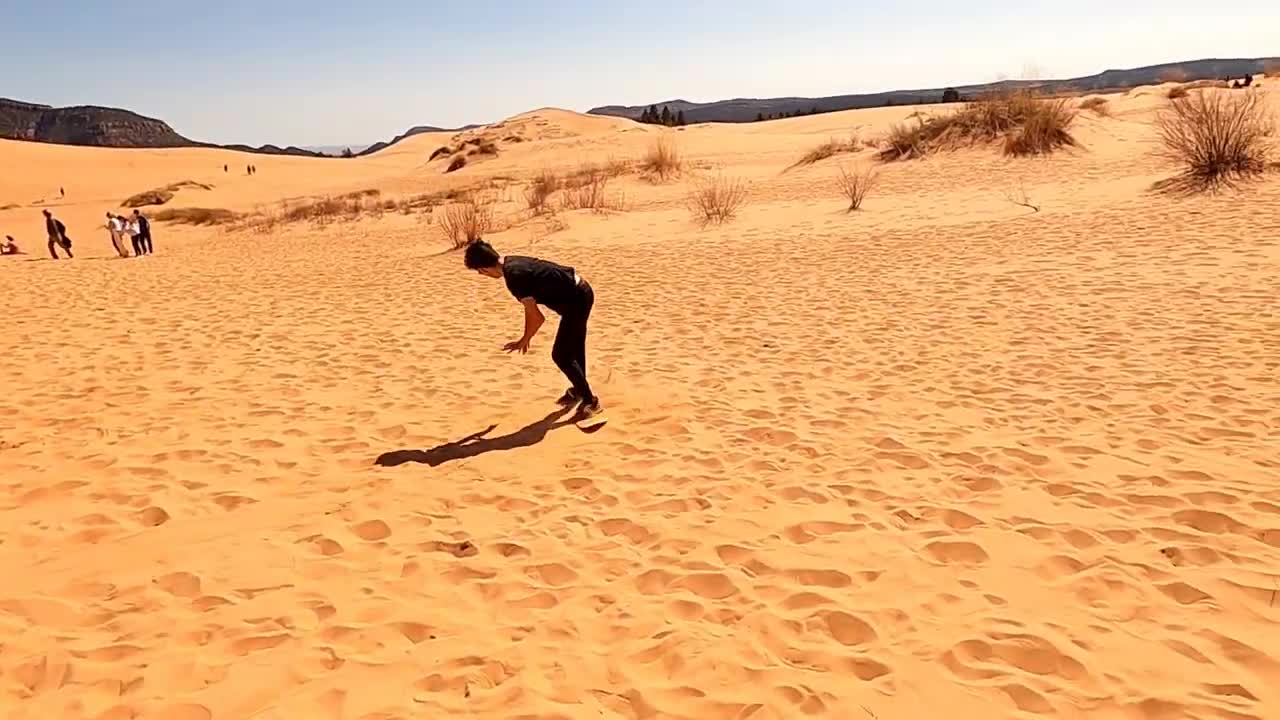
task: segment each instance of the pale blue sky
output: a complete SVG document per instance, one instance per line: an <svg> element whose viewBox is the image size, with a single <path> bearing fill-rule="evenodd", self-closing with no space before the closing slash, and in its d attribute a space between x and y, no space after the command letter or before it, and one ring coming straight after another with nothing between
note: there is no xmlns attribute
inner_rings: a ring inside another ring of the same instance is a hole
<svg viewBox="0 0 1280 720"><path fill-rule="evenodd" d="M1280 55L1280 3L1094 0L943 1L753 0L630 0L620 4L585 0L527 4L486 0L458 3L400 0L330 3L295 0L0 0L0 96L55 105L92 104L122 107L164 120L189 138L223 143L354 144L385 140L416 124L450 125L495 121L536 107L553 106L582 111L603 104L643 104L676 98L705 101L734 97L813 96L984 82L1034 69L1043 77L1065 77L1176 60Z"/></svg>

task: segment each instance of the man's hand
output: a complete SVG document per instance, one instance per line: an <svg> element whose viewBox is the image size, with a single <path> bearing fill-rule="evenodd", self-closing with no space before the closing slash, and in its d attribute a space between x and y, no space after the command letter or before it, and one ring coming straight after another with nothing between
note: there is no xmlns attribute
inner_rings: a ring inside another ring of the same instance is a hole
<svg viewBox="0 0 1280 720"><path fill-rule="evenodd" d="M509 352L518 352L522 354L527 353L529 345L529 339L523 338L516 341L509 342L504 345L504 351Z"/></svg>

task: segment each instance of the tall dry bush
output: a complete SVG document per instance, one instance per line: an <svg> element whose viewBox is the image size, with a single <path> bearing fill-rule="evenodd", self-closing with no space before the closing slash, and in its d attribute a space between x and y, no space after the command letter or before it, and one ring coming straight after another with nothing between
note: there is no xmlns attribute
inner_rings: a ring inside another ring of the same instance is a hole
<svg viewBox="0 0 1280 720"><path fill-rule="evenodd" d="M683 168L683 161L674 138L667 134L663 134L656 138L641 160L640 167L651 179L665 181L680 174Z"/></svg>
<svg viewBox="0 0 1280 720"><path fill-rule="evenodd" d="M560 179L555 173L549 170L542 170L533 180L525 190L524 194L528 208L538 215L542 214L549 209L549 199L560 188Z"/></svg>
<svg viewBox="0 0 1280 720"><path fill-rule="evenodd" d="M748 197L748 188L743 180L735 178L727 178L722 175L718 175L713 178L699 182L695 190L691 192L687 200L690 211L699 222L705 226L712 223L721 224L736 216L737 211L745 205Z"/></svg>
<svg viewBox="0 0 1280 720"><path fill-rule="evenodd" d="M445 237L457 248L480 239L492 229L493 225L492 209L487 205L478 204L469 200L446 205L438 220L438 224Z"/></svg>
<svg viewBox="0 0 1280 720"><path fill-rule="evenodd" d="M1273 149L1274 121L1261 95L1250 91L1223 92L1199 91L1171 103L1156 114L1156 125L1162 155L1184 167L1180 175L1161 184L1163 188L1190 191L1211 190L1265 172Z"/></svg>
<svg viewBox="0 0 1280 720"><path fill-rule="evenodd" d="M877 176L873 168L868 166L852 172L845 168L841 167L837 183L840 190L849 200L848 212L860 210L865 199L877 180Z"/></svg>

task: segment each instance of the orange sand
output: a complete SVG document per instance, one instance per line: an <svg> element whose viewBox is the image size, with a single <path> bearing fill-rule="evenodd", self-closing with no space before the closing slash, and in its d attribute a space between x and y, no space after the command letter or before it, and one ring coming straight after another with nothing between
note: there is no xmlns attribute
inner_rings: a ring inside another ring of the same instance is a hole
<svg viewBox="0 0 1280 720"><path fill-rule="evenodd" d="M886 166L862 213L846 214L833 179L839 164L868 161L869 152L781 172L829 135L873 137L914 109L888 108L746 125L699 125L673 133L693 169L666 185L619 177L625 212L560 212L554 222L522 215L522 185L538 170L641 155L659 128L544 109L484 131L528 139L453 175L425 159L448 135L418 137L365 160L292 159L203 150L106 150L1 142L0 221L29 254L0 260L7 323L0 348L0 717L25 719L308 720L441 718L971 720L1026 718L1271 720L1280 716L1280 179L1217 197L1175 200L1146 190L1173 169L1153 156L1151 117L1163 89L1145 88L1111 98L1111 118L1082 112L1076 131L1085 149L1040 160L1008 160L985 148ZM573 263L596 287L589 369L612 422L592 435L547 415L566 383L548 359L555 317L522 358L500 352L521 331L519 308L499 284L465 271L427 216L395 214L319 228L300 223L266 234L156 223L154 258L113 260L102 214L131 194L183 179L215 184L214 190L182 190L171 204L247 210L291 197L377 188L386 198L490 182L507 230L489 238L500 249ZM719 171L751 181L750 204L729 224L699 229L683 203L697 176ZM47 200L77 241L75 261L47 261L38 201ZM1042 210L1036 214L1005 199L1022 188ZM481 440L423 453L491 428Z"/></svg>

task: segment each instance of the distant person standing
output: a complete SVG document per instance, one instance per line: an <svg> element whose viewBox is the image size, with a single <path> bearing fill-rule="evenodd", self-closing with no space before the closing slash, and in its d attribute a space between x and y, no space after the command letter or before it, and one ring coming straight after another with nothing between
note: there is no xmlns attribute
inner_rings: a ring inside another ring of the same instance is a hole
<svg viewBox="0 0 1280 720"><path fill-rule="evenodd" d="M61 221L53 217L49 210L45 208L44 213L48 238L48 248L54 260L59 259L56 248L60 246L66 251L68 258L74 258L71 250L72 242L67 236L65 226Z"/></svg>
<svg viewBox="0 0 1280 720"><path fill-rule="evenodd" d="M61 187L60 188L60 196L61 198L65 198L65 188Z"/></svg>
<svg viewBox="0 0 1280 720"><path fill-rule="evenodd" d="M136 234L134 237L134 242L135 254L153 254L153 249L150 224L148 219L138 210L134 209L134 220L136 227Z"/></svg>

